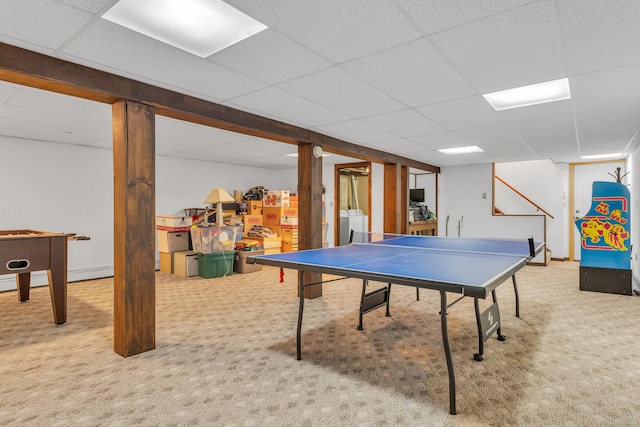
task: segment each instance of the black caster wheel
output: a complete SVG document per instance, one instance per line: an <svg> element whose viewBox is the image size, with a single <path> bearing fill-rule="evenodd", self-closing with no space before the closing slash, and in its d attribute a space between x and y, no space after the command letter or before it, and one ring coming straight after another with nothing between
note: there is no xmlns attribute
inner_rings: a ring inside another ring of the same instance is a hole
<svg viewBox="0 0 640 427"><path fill-rule="evenodd" d="M473 355L475 361L482 361L483 359L483 355L482 355L478 353L477 353Z"/></svg>

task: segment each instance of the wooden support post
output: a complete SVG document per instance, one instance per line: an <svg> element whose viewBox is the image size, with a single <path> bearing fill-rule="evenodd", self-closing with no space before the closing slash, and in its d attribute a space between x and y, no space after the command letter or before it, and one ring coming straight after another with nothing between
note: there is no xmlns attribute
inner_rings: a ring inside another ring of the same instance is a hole
<svg viewBox="0 0 640 427"><path fill-rule="evenodd" d="M298 211L299 218L298 243L299 250L321 248L322 244L322 156L315 157L313 148L317 145L309 144L299 144L298 149L298 192L299 196ZM304 287L304 298L314 298L322 296L322 283ZM311 273L307 272L304 277L305 283L317 283L322 281L322 273Z"/></svg>
<svg viewBox="0 0 640 427"><path fill-rule="evenodd" d="M155 349L155 231L154 227L155 213L155 110L152 106L125 100L120 100L113 104L114 201L114 352L126 357Z"/></svg>
<svg viewBox="0 0 640 427"><path fill-rule="evenodd" d="M399 177L400 183L398 187L400 191L398 203L399 203L400 219L400 234L409 234L408 230L409 228L409 217L408 213L409 209L409 200L408 196L409 182L409 168L405 165L401 165L400 170Z"/></svg>
<svg viewBox="0 0 640 427"><path fill-rule="evenodd" d="M402 234L407 233L408 227L408 201L407 197L408 183L408 178L407 167L397 164L384 164L384 214L383 225L385 233Z"/></svg>

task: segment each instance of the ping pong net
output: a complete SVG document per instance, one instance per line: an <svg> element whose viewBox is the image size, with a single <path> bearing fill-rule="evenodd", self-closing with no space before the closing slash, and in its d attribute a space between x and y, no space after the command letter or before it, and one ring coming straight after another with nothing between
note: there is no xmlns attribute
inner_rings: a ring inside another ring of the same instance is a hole
<svg viewBox="0 0 640 427"><path fill-rule="evenodd" d="M388 233L359 231L351 230L349 244L376 244L400 247L409 247L417 249L478 253L533 257L538 254L543 246L539 243L534 243L533 237L518 239L443 237L439 236L405 235Z"/></svg>
<svg viewBox="0 0 640 427"><path fill-rule="evenodd" d="M372 232L368 232L351 230L350 236L349 243L365 243L380 242L385 240L396 239L402 237L402 235L388 233Z"/></svg>

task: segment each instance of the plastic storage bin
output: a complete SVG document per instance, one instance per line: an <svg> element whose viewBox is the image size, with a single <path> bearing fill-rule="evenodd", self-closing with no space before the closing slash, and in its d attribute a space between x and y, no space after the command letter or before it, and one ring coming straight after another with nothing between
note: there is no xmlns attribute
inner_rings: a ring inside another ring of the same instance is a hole
<svg viewBox="0 0 640 427"><path fill-rule="evenodd" d="M198 253L198 264L199 276L205 278L212 278L230 276L233 274L234 266L234 251L229 252L221 252L206 254Z"/></svg>
<svg viewBox="0 0 640 427"><path fill-rule="evenodd" d="M263 250L256 250L252 251L239 251L235 252L234 263L234 272L239 273L248 273L260 271L262 270L262 265L258 264L248 264L246 261L247 256L259 255L263 255L265 251Z"/></svg>
<svg viewBox="0 0 640 427"><path fill-rule="evenodd" d="M233 253L235 245L237 229L232 226L212 226L208 227L192 227L191 232L193 251L197 253L206 254L226 252L230 252Z"/></svg>

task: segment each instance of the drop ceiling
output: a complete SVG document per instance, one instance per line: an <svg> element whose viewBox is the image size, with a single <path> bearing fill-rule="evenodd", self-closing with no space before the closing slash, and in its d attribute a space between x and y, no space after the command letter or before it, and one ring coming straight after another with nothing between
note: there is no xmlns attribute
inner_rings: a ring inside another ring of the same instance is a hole
<svg viewBox="0 0 640 427"><path fill-rule="evenodd" d="M5 43L197 97L318 132L337 138L438 166L549 159L558 163L579 162L581 155L620 152L626 155L637 146L640 122L640 2L629 0L588 1L580 0L347 0L227 0L229 4L267 25L268 29L206 58L195 56L100 18L116 1L112 0L4 0L0 17L0 41ZM0 81L0 135L106 148L111 148L111 106ZM158 155L236 164L245 164L276 169L297 168L297 160L284 154L296 152L296 146L169 119L157 117L157 150ZM483 93L568 77L572 96L569 100L497 112L481 97ZM477 144L485 152L454 156L439 154L438 149ZM323 158L325 164L350 162L356 159L335 155Z"/></svg>

